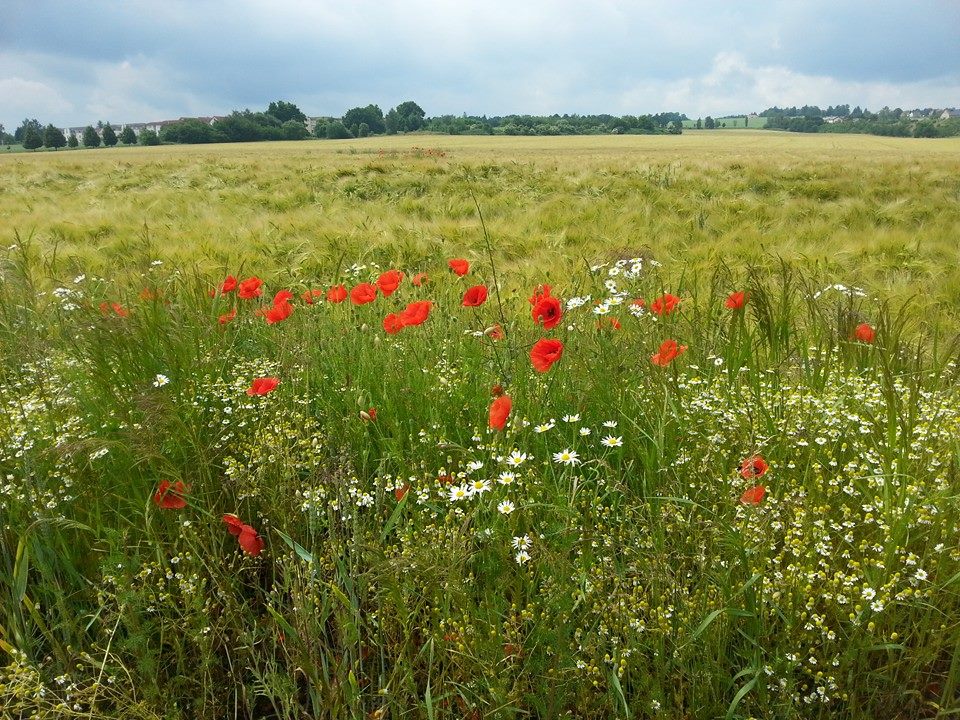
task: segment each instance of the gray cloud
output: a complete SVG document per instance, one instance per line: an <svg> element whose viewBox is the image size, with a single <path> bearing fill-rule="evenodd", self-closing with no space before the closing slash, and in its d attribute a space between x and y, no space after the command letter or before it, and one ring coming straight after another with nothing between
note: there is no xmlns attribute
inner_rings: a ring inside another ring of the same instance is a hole
<svg viewBox="0 0 960 720"><path fill-rule="evenodd" d="M695 115L756 110L771 104L960 105L960 5L944 0L875 3L866 0L746 3L686 3L544 0L446 3L415 0L225 2L221 0L116 1L13 0L3 12L0 30L0 120L10 129L26 115L61 124L83 124L101 119L121 122L227 112L242 107L260 108L278 97L295 101L309 114L340 114L350 106L375 102L386 108L410 97L431 113L586 112L642 113L676 109Z"/></svg>

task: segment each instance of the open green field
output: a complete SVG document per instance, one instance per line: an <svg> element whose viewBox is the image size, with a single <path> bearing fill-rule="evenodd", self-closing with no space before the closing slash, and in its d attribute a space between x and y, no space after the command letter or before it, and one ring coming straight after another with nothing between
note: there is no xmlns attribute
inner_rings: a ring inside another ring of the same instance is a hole
<svg viewBox="0 0 960 720"><path fill-rule="evenodd" d="M412 136L349 141L111 149L0 156L0 718L181 720L233 718L585 718L950 718L960 713L960 142L739 131L661 136L511 138Z"/></svg>

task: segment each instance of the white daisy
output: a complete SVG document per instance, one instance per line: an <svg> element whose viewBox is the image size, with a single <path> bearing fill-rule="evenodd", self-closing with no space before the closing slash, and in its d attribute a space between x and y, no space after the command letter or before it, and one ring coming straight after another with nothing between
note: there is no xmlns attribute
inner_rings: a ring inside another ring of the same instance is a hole
<svg viewBox="0 0 960 720"><path fill-rule="evenodd" d="M618 423L617 421L613 420L603 421L603 426L609 428L613 428L617 427Z"/></svg>
<svg viewBox="0 0 960 720"><path fill-rule="evenodd" d="M515 561L520 565L527 563L531 558L529 554L525 551L519 551L515 557Z"/></svg>
<svg viewBox="0 0 960 720"><path fill-rule="evenodd" d="M515 509L515 505L509 500L504 500L498 504L497 509L501 514L508 515L512 513Z"/></svg>
<svg viewBox="0 0 960 720"><path fill-rule="evenodd" d="M166 385L170 382L169 378L163 374L157 374L153 383L153 386L158 388L162 387Z"/></svg>
<svg viewBox="0 0 960 720"><path fill-rule="evenodd" d="M471 495L466 485L459 485L450 489L449 494L449 500L452 502L456 502L467 498Z"/></svg>
<svg viewBox="0 0 960 720"><path fill-rule="evenodd" d="M474 480L469 484L468 489L470 495L481 495L490 489L491 485L489 480L485 479L478 480Z"/></svg>
<svg viewBox="0 0 960 720"><path fill-rule="evenodd" d="M501 473L497 479L498 483L505 485L510 485L515 481L516 477L515 473L507 471Z"/></svg>
<svg viewBox="0 0 960 720"><path fill-rule="evenodd" d="M593 313L597 315L605 315L609 313L610 309L609 303L602 302L597 305L593 308Z"/></svg>
<svg viewBox="0 0 960 720"><path fill-rule="evenodd" d="M590 435L592 431L591 428L587 427L582 427L578 430L580 435L585 437Z"/></svg>
<svg viewBox="0 0 960 720"><path fill-rule="evenodd" d="M579 422L581 418L580 414L567 414L562 417L562 421L569 423Z"/></svg>
<svg viewBox="0 0 960 720"><path fill-rule="evenodd" d="M571 466L577 465L581 462L577 452L569 449L563 449L565 450L553 454L554 462Z"/></svg>
<svg viewBox="0 0 960 720"><path fill-rule="evenodd" d="M615 437L611 435L607 435L601 440L601 444L611 448L616 447L621 447L623 444L622 440L622 436L618 437Z"/></svg>
<svg viewBox="0 0 960 720"><path fill-rule="evenodd" d="M466 467L468 472L473 472L482 468L483 466L483 462L478 460L473 460L468 462Z"/></svg>
<svg viewBox="0 0 960 720"><path fill-rule="evenodd" d="M537 433L543 433L548 431L555 427L555 421L552 420L547 423L542 424L534 427L534 431Z"/></svg>
<svg viewBox="0 0 960 720"><path fill-rule="evenodd" d="M506 464L515 467L522 465L528 458L527 454L521 452L517 449L514 449L506 459Z"/></svg>
<svg viewBox="0 0 960 720"><path fill-rule="evenodd" d="M532 543L531 538L527 535L522 536L514 536L512 539L512 548L519 550L526 550L530 548Z"/></svg>

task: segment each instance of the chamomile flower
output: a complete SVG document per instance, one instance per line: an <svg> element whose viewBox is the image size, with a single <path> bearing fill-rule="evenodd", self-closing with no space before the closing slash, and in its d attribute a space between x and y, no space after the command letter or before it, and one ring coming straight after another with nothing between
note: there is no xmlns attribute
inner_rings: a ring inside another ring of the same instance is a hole
<svg viewBox="0 0 960 720"><path fill-rule="evenodd" d="M555 463L573 466L580 464L578 453L575 450L565 449L559 452L554 453L553 458Z"/></svg>
<svg viewBox="0 0 960 720"><path fill-rule="evenodd" d="M516 477L515 473L509 471L505 471L500 474L497 479L497 483L504 485L510 485L515 481Z"/></svg>
<svg viewBox="0 0 960 720"><path fill-rule="evenodd" d="M481 469L484 465L482 461L477 460L473 460L468 462L466 467L468 473Z"/></svg>
<svg viewBox="0 0 960 720"><path fill-rule="evenodd" d="M515 560L519 565L523 565L530 561L531 557L526 551L521 550L515 555Z"/></svg>
<svg viewBox="0 0 960 720"><path fill-rule="evenodd" d="M567 414L562 417L563 422L572 423L579 422L581 418L580 414Z"/></svg>
<svg viewBox="0 0 960 720"><path fill-rule="evenodd" d="M508 515L512 513L515 509L515 504L508 500L504 500L497 505L497 509L501 514Z"/></svg>
<svg viewBox="0 0 960 720"><path fill-rule="evenodd" d="M549 431L555 427L555 421L551 420L551 421L534 427L534 432L539 433L543 433Z"/></svg>
<svg viewBox="0 0 960 720"><path fill-rule="evenodd" d="M587 427L581 427L579 430L579 434L584 437L589 436L592 432L591 428Z"/></svg>
<svg viewBox="0 0 960 720"><path fill-rule="evenodd" d="M527 454L521 452L515 448L506 459L506 464L513 467L517 467L523 464L528 458Z"/></svg>
<svg viewBox="0 0 960 720"><path fill-rule="evenodd" d="M468 486L464 485L459 485L450 489L448 497L451 502L456 502L470 497Z"/></svg>
<svg viewBox="0 0 960 720"><path fill-rule="evenodd" d="M517 550L526 550L530 548L532 544L532 542L528 534L523 536L514 536L512 539L512 547Z"/></svg>
<svg viewBox="0 0 960 720"><path fill-rule="evenodd" d="M613 428L617 427L618 423L616 420L609 420L602 423L604 427L609 428Z"/></svg>
<svg viewBox="0 0 960 720"><path fill-rule="evenodd" d="M597 305L593 308L593 313L600 316L609 314L610 309L610 305L606 302L602 302Z"/></svg>
<svg viewBox="0 0 960 720"><path fill-rule="evenodd" d="M477 495L481 495L491 489L490 481L486 479L477 479L468 484L468 491L471 496Z"/></svg>
<svg viewBox="0 0 960 720"><path fill-rule="evenodd" d="M153 382L153 386L159 388L169 384L170 380L166 375L162 374L157 374Z"/></svg>
<svg viewBox="0 0 960 720"><path fill-rule="evenodd" d="M622 436L615 437L611 435L607 435L601 440L601 444L607 447L615 448L616 447L621 447L623 444L622 440Z"/></svg>

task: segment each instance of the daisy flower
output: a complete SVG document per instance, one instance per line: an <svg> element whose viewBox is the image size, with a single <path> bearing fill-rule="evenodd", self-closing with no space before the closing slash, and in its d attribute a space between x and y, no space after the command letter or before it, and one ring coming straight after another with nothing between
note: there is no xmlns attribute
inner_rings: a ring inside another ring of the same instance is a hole
<svg viewBox="0 0 960 720"><path fill-rule="evenodd" d="M515 481L516 477L515 473L507 471L501 473L497 479L498 483L505 485L510 485Z"/></svg>
<svg viewBox="0 0 960 720"><path fill-rule="evenodd" d="M617 427L618 423L616 420L609 420L603 422L603 426L607 428L613 428Z"/></svg>
<svg viewBox="0 0 960 720"><path fill-rule="evenodd" d="M450 489L449 494L449 500L452 502L456 502L468 498L470 494L468 487L464 485L456 486Z"/></svg>
<svg viewBox="0 0 960 720"><path fill-rule="evenodd" d="M525 551L521 551L516 554L515 560L519 565L523 565L528 562L531 558L529 554Z"/></svg>
<svg viewBox="0 0 960 720"><path fill-rule="evenodd" d="M522 536L514 536L512 539L512 548L519 550L526 550L530 548L532 544L531 538L527 535Z"/></svg>
<svg viewBox="0 0 960 720"><path fill-rule="evenodd" d="M543 433L548 431L555 427L555 421L552 420L547 423L542 424L534 427L534 431L537 433Z"/></svg>
<svg viewBox="0 0 960 720"><path fill-rule="evenodd" d="M577 465L581 462L577 452L569 449L565 449L562 451L553 454L554 462L571 466Z"/></svg>
<svg viewBox="0 0 960 720"><path fill-rule="evenodd" d="M515 505L509 500L504 500L497 505L497 509L501 514L508 515L512 513L515 509Z"/></svg>
<svg viewBox="0 0 960 720"><path fill-rule="evenodd" d="M485 479L479 479L471 482L468 487L468 491L471 496L476 495L481 495L491 488L490 481Z"/></svg>
<svg viewBox="0 0 960 720"><path fill-rule="evenodd" d="M522 465L528 458L527 454L521 452L517 449L514 449L506 459L506 464L515 467Z"/></svg>
<svg viewBox="0 0 960 720"><path fill-rule="evenodd" d="M153 386L158 388L162 387L166 385L170 382L169 378L163 374L157 374L153 382Z"/></svg>
<svg viewBox="0 0 960 720"><path fill-rule="evenodd" d="M563 422L572 423L579 422L581 418L580 414L567 414L562 417Z"/></svg>
<svg viewBox="0 0 960 720"><path fill-rule="evenodd" d="M623 444L622 440L622 436L616 437L609 435L601 439L601 444L607 447L615 448L616 447L621 447Z"/></svg>
<svg viewBox="0 0 960 720"><path fill-rule="evenodd" d="M579 434L582 436L589 436L592 432L591 428L587 427L581 427L579 430Z"/></svg>

